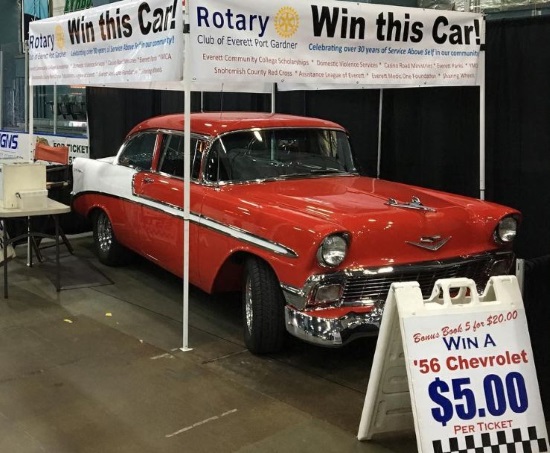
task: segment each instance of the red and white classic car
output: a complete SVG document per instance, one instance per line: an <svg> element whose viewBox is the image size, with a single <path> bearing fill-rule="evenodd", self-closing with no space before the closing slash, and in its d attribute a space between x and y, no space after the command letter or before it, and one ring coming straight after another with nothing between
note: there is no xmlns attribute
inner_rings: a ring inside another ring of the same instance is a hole
<svg viewBox="0 0 550 453"><path fill-rule="evenodd" d="M245 345L254 353L274 352L281 348L286 331L304 340L324 346L340 346L356 338L377 333L385 300L392 281L418 281L424 296L428 297L437 278L472 277L481 292L490 276L508 273L513 263L512 245L521 213L494 203L358 175L345 128L330 121L287 115L237 112L191 114L190 283L209 293L242 289ZM167 115L146 120L132 130L116 156L94 160L78 157L74 162L73 208L92 220L95 245L101 263L117 265L128 248L177 275L183 275L183 115Z"/></svg>

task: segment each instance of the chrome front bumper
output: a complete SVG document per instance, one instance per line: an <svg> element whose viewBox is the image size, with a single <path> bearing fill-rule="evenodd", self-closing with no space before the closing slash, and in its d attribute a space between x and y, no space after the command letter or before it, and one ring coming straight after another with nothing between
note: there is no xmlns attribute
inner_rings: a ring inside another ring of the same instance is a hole
<svg viewBox="0 0 550 453"><path fill-rule="evenodd" d="M353 340L361 337L377 335L379 328L382 315L382 310L377 308L368 313L361 313L349 312L345 316L338 318L325 318L321 316L312 316L287 305L285 308L285 322L287 331L291 334L305 341L327 347L339 347ZM322 309L317 313L322 314Z"/></svg>
<svg viewBox="0 0 550 453"><path fill-rule="evenodd" d="M329 274L312 275L300 289L287 285L281 285L286 302L285 312L286 328L289 333L306 341L325 346L341 346L358 337L376 335L378 331L386 298L392 282L415 281L419 282L424 298L429 297L436 281L442 278L466 277L473 279L482 292L490 275L502 275L507 273L513 261L513 253L506 252L487 253L444 261L434 261L389 267L373 268L355 268ZM335 299L326 301L319 297L319 289L340 286L341 290ZM347 309L347 313L339 318L331 318L323 317L323 308ZM364 312L370 307L372 311Z"/></svg>

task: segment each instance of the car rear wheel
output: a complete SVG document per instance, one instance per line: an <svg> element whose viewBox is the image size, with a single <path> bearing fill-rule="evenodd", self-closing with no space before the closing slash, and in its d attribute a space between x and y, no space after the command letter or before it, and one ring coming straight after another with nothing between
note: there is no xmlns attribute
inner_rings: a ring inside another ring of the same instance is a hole
<svg viewBox="0 0 550 453"><path fill-rule="evenodd" d="M121 265L127 256L127 251L117 240L113 231L111 222L108 216L104 211L100 210L93 215L93 235L96 253L101 263L111 266Z"/></svg>
<svg viewBox="0 0 550 453"><path fill-rule="evenodd" d="M252 352L258 354L273 353L281 350L285 337L284 314L284 299L278 279L272 269L263 260L256 258L249 258L245 265L245 272L243 296L244 337L247 348Z"/></svg>

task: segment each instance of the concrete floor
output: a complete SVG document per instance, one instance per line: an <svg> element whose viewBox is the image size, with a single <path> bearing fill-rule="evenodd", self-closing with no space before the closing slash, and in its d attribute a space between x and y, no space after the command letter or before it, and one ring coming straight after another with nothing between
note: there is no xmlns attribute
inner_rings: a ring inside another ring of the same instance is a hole
<svg viewBox="0 0 550 453"><path fill-rule="evenodd" d="M138 257L125 268L107 268L93 257L91 236L72 238L75 255L70 255L62 248L62 283L66 288L57 293L52 282L52 265L49 261L29 268L25 265L26 246L16 246L18 257L9 264L9 298L0 300L0 452L19 453L50 452L54 453L95 452L333 452L416 452L414 433L380 439L374 442L360 442L356 439L375 343L375 339L366 339L339 350L320 348L291 340L284 353L263 357L253 356L244 347L241 334L240 301L238 296L210 297L196 289L191 288L189 345L192 351L182 352L182 281Z"/></svg>

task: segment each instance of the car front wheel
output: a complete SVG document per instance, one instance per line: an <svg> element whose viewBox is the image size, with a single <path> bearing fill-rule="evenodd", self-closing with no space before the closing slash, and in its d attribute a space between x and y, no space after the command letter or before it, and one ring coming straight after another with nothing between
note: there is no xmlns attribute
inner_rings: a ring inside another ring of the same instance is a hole
<svg viewBox="0 0 550 453"><path fill-rule="evenodd" d="M108 216L104 211L100 210L93 215L93 235L96 253L101 263L111 266L121 265L127 255L127 251L117 240L114 234L111 222Z"/></svg>
<svg viewBox="0 0 550 453"><path fill-rule="evenodd" d="M243 296L244 337L247 348L252 352L258 354L273 353L281 350L285 337L284 314L284 299L278 279L272 269L262 260L254 257L247 260L245 267L245 272Z"/></svg>

